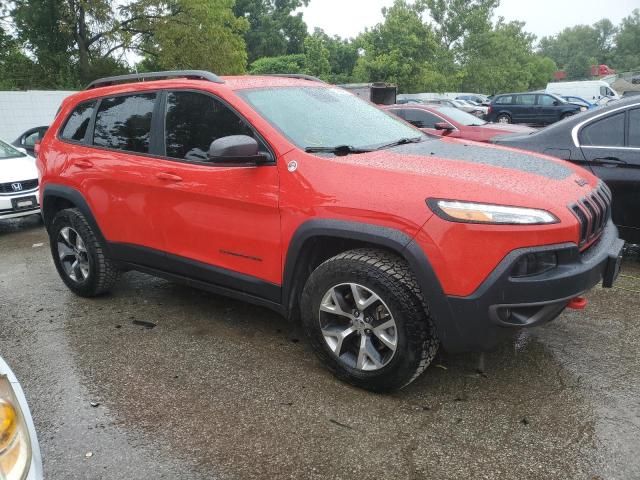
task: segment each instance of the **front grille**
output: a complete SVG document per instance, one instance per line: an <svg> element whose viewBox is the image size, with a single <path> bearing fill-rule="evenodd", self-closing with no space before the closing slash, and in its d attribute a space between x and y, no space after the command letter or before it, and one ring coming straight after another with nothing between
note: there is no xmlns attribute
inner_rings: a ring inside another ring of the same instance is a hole
<svg viewBox="0 0 640 480"><path fill-rule="evenodd" d="M28 191L32 190L38 187L38 179L34 179L28 180L19 181L4 183L0 183L0 194L20 194L21 192ZM11 186L15 184L21 184L22 189L18 190L14 190L13 186Z"/></svg>
<svg viewBox="0 0 640 480"><path fill-rule="evenodd" d="M599 237L611 216L611 193L609 189L605 184L601 182L596 189L586 196L581 199L575 204L571 205L570 208L578 220L580 225L580 247L584 246Z"/></svg>

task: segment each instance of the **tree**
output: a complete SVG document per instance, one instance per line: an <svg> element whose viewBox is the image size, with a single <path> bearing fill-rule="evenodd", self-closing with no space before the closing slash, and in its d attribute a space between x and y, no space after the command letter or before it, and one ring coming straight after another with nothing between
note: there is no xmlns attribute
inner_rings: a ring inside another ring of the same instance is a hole
<svg viewBox="0 0 640 480"><path fill-rule="evenodd" d="M472 91L489 93L493 94L506 91L521 91L542 87L551 79L556 67L551 59L537 55L533 51L533 42L535 37L524 31L524 22L513 22L505 23L501 18L492 30L487 31L471 32L464 44L465 59L464 74L461 89L465 91Z"/></svg>
<svg viewBox="0 0 640 480"><path fill-rule="evenodd" d="M396 0L392 7L383 10L384 22L367 31L356 40L363 53L357 62L354 72L354 78L362 82L384 81L397 83L403 92L441 91L449 84L449 80L435 66L439 48L435 35L431 28L422 21L420 7L409 4L404 0Z"/></svg>
<svg viewBox="0 0 640 480"><path fill-rule="evenodd" d="M330 54L324 43L322 37L313 35L306 38L304 42L305 54L305 69L308 74L318 77L324 80L328 80L331 73L331 66L329 60Z"/></svg>
<svg viewBox="0 0 640 480"><path fill-rule="evenodd" d="M170 5L170 14L166 14L148 23L147 39L142 48L146 56L146 66L159 70L182 69L200 69L209 70L221 74L240 74L245 72L247 60L246 50L243 35L248 27L248 23L245 19L235 17L232 9L234 0L177 0Z"/></svg>
<svg viewBox="0 0 640 480"><path fill-rule="evenodd" d="M620 25L619 30L615 38L616 47L615 60L614 66L620 70L633 70L640 69L640 9L635 9L629 16L623 19Z"/></svg>
<svg viewBox="0 0 640 480"><path fill-rule="evenodd" d="M307 27L301 13L294 13L298 8L308 5L309 0L236 0L233 10L236 16L245 18L249 23L249 27L245 34L245 39L248 51L248 61L252 62L261 57L275 57L290 54L304 53L304 41L307 36Z"/></svg>
<svg viewBox="0 0 640 480"><path fill-rule="evenodd" d="M323 46L328 52L328 58L330 66L330 70L329 81L333 83L349 83L352 78L354 68L359 57L357 42L349 39L343 39L338 36L331 37L322 30L317 28L311 36L321 42Z"/></svg>
<svg viewBox="0 0 640 480"><path fill-rule="evenodd" d="M276 74L297 73L302 74L306 73L307 60L305 54L294 54L275 57L264 57L253 62L250 66L249 71L253 74Z"/></svg>

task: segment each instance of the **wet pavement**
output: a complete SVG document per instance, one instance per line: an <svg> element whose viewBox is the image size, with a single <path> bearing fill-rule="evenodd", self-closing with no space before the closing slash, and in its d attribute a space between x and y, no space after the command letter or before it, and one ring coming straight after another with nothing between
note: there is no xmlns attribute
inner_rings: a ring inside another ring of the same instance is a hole
<svg viewBox="0 0 640 480"><path fill-rule="evenodd" d="M324 478L493 479L640 479L640 261L627 259L615 290L593 289L587 311L567 311L553 323L520 334L484 358L484 374L477 373L478 355L441 355L422 377L401 392L384 396L355 389L334 379L314 357L299 330L267 310L136 273L125 274L111 296L91 300L74 297L58 277L50 257L46 233L36 217L0 223L0 353L18 375L31 406L42 449L46 479L177 479Z"/></svg>

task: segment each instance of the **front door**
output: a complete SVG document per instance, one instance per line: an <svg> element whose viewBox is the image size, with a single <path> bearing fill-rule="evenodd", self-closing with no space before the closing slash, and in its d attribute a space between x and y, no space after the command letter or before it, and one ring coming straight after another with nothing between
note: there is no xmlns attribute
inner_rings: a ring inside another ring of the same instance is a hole
<svg viewBox="0 0 640 480"><path fill-rule="evenodd" d="M189 91L170 91L165 93L163 126L164 134L164 155L156 159L161 168L164 193L162 201L163 210L157 221L164 238L168 269L190 277L264 297L276 296L281 279L280 217L279 210L279 179L275 159L265 143L246 121L220 100L208 93ZM227 166L211 162L206 154L213 140L232 135L252 135L272 161L256 166Z"/></svg>
<svg viewBox="0 0 640 480"><path fill-rule="evenodd" d="M613 220L619 228L622 237L629 242L640 243L640 108L614 113L587 125L579 131L579 139L583 153L592 171L606 183L612 191L613 197Z"/></svg>

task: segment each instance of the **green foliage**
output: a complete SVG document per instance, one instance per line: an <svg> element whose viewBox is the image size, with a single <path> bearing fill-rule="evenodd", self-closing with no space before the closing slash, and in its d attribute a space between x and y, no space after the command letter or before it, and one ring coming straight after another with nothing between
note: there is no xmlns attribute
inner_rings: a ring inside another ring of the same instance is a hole
<svg viewBox="0 0 640 480"><path fill-rule="evenodd" d="M622 20L615 42L617 47L615 67L621 70L636 70L640 69L640 9L635 9L632 14Z"/></svg>
<svg viewBox="0 0 640 480"><path fill-rule="evenodd" d="M245 18L249 23L249 28L244 35L247 46L249 63L261 57L276 57L291 54L304 53L304 41L307 36L307 28L301 13L293 14L299 7L308 5L309 0L236 0L233 10L236 16Z"/></svg>
<svg viewBox="0 0 640 480"><path fill-rule="evenodd" d="M328 80L331 73L330 57L330 53L320 36L309 36L304 40L305 58L305 69L308 74L327 80Z"/></svg>
<svg viewBox="0 0 640 480"><path fill-rule="evenodd" d="M295 73L303 74L306 73L306 66L307 62L305 54L293 54L291 55L287 55L275 57L265 57L257 60L250 65L249 71L253 74L262 74Z"/></svg>
<svg viewBox="0 0 640 480"><path fill-rule="evenodd" d="M177 0L174 5L174 13L153 23L151 41L147 51L148 61L160 70L179 69L201 69L208 70L221 74L240 74L245 72L247 57L243 35L248 27L248 22L244 19L235 17L232 10L233 0Z"/></svg>
<svg viewBox="0 0 640 480"><path fill-rule="evenodd" d="M522 91L530 89L543 87L552 77L556 65L550 59L534 54L532 46L534 37L524 31L524 24L520 22L505 23L500 20L497 25L492 29L479 32L472 32L465 41L464 46L465 59L464 76L460 89L464 91L479 91L493 94L506 91Z"/></svg>
<svg viewBox="0 0 640 480"><path fill-rule="evenodd" d="M431 27L422 21L420 8L415 5L408 4L405 0L396 0L393 6L384 11L385 21L362 34L357 43L363 51L354 68L354 80L363 82L382 81L397 83L403 91L410 92L433 91L445 88L451 79L435 67L438 61L438 54L442 52Z"/></svg>

